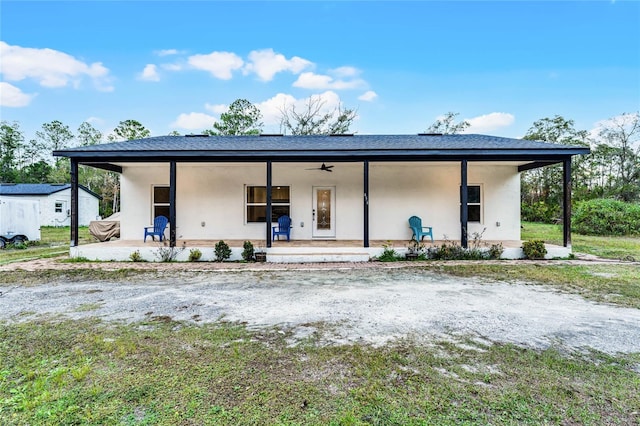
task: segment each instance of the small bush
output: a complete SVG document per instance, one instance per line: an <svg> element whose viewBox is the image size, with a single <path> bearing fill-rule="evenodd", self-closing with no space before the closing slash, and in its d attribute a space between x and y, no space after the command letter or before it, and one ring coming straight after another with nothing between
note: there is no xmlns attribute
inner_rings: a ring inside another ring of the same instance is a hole
<svg viewBox="0 0 640 426"><path fill-rule="evenodd" d="M251 241L245 241L243 244L243 250L242 255L241 253L243 259L248 262L252 261L254 258L254 247Z"/></svg>
<svg viewBox="0 0 640 426"><path fill-rule="evenodd" d="M230 258L231 254L231 250L228 244L222 240L217 243L216 244L214 249L215 255L215 261L220 262L222 262Z"/></svg>
<svg viewBox="0 0 640 426"><path fill-rule="evenodd" d="M631 236L640 235L640 204L626 203L621 201L609 199L594 199L577 203L573 213L572 224L572 229L579 234L590 235L617 236Z"/></svg>
<svg viewBox="0 0 640 426"><path fill-rule="evenodd" d="M439 247L432 247L428 249L428 258L435 260L482 260L488 258L487 252L479 248L465 248L454 242L449 242L447 241Z"/></svg>
<svg viewBox="0 0 640 426"><path fill-rule="evenodd" d="M199 249L195 248L190 250L188 260L191 262L195 262L200 260L202 256L202 252Z"/></svg>
<svg viewBox="0 0 640 426"><path fill-rule="evenodd" d="M137 250L130 254L129 259L133 262L143 262L144 260L141 255L139 251L140 250Z"/></svg>
<svg viewBox="0 0 640 426"><path fill-rule="evenodd" d="M489 248L487 253L489 258L490 259L495 260L500 259L504 251L504 248L501 242L496 244L492 244Z"/></svg>
<svg viewBox="0 0 640 426"><path fill-rule="evenodd" d="M400 256L394 249L391 245L390 243L382 245L384 249L382 255L378 256L377 260L385 262L392 262L396 261L401 260Z"/></svg>
<svg viewBox="0 0 640 426"><path fill-rule="evenodd" d="M544 241L540 240L534 240L532 241L527 241L523 242L523 246L522 247L525 257L529 259L543 259L547 253L546 247L545 246Z"/></svg>

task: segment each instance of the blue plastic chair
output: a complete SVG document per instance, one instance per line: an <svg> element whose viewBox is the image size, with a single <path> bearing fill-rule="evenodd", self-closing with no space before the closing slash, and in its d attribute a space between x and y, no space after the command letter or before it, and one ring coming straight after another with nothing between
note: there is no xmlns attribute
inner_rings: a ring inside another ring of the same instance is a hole
<svg viewBox="0 0 640 426"><path fill-rule="evenodd" d="M151 227L145 227L144 234L144 242L146 242L147 236L151 236L155 242L155 236L158 236L160 241L163 241L164 237L164 232L168 222L168 218L164 216L157 216L154 220L154 225Z"/></svg>
<svg viewBox="0 0 640 426"><path fill-rule="evenodd" d="M283 215L278 218L278 226L272 226L272 239L275 240L277 235L279 241L279 236L282 235L287 237L287 241L290 241L290 235L291 221L290 217L286 215Z"/></svg>
<svg viewBox="0 0 640 426"><path fill-rule="evenodd" d="M413 232L413 237L417 241L421 241L425 236L429 236L433 244L434 239L433 238L432 227L423 227L422 224L421 218L416 216L409 217L409 226Z"/></svg>

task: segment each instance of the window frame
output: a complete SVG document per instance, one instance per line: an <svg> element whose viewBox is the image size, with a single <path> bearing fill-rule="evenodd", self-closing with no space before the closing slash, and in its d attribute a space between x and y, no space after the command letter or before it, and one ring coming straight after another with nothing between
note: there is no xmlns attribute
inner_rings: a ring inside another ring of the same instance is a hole
<svg viewBox="0 0 640 426"><path fill-rule="evenodd" d="M266 194L266 185L261 185L245 184L243 189L244 219L244 224L258 224L265 223L265 221L249 221L249 207L260 207L264 206L266 212L266 202L249 202L249 188L264 188ZM290 217L291 207L291 185L272 185L272 190L278 188L288 188L288 202L274 202L272 193L272 207L284 207L288 208L288 214ZM277 216L274 221L274 213L272 209L272 214L271 223L277 222Z"/></svg>
<svg viewBox="0 0 640 426"><path fill-rule="evenodd" d="M469 220L469 214L467 215L469 223L475 223L484 224L484 204L483 200L484 196L484 189L482 184L472 183L474 184L467 184L467 200L469 200L469 191L472 187L475 188L477 187L479 190L479 202L471 202L467 201L467 207L472 207L478 206L479 212L479 220Z"/></svg>
<svg viewBox="0 0 640 426"><path fill-rule="evenodd" d="M61 200L56 200L54 203L54 213L64 213L64 210L65 202Z"/></svg>
<svg viewBox="0 0 640 426"><path fill-rule="evenodd" d="M151 184L151 196L150 194L151 201L151 212L150 210L151 218L151 224L156 216L156 207L163 207L170 208L170 199L166 202L156 202L155 197L155 188L165 188L170 191L170 185L164 184ZM168 214L166 217L169 218Z"/></svg>

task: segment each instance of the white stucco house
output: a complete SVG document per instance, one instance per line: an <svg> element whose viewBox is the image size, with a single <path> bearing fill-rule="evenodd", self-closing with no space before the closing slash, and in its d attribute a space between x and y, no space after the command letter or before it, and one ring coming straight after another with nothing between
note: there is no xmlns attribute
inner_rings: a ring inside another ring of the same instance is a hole
<svg viewBox="0 0 640 426"><path fill-rule="evenodd" d="M71 199L72 195L71 184L28 184L24 183L16 184L3 182L0 186L0 199L9 199L32 200L38 201L39 207L40 226L71 226ZM90 221L96 220L99 214L99 202L102 197L79 184L77 188L78 210L78 226L88 226Z"/></svg>
<svg viewBox="0 0 640 426"><path fill-rule="evenodd" d="M588 148L482 135L419 134L415 135L255 136L166 136L68 149L53 153L71 159L72 193L78 192L77 171L79 164L118 172L121 176L121 237L117 245L101 245L100 249L84 246L78 247L76 226L82 222L71 200L71 254L91 258L127 259L131 252L157 249L157 242L143 243L143 228L152 224L155 216L168 216L167 245L174 247L201 247L211 250L215 242L222 240L234 242L234 256L238 258L244 239L264 246L271 259L304 253L325 253L324 260L333 259L328 253L345 259L376 255L385 241L409 242L412 235L407 219L414 215L421 217L424 226L432 226L435 241L459 241L465 248L475 233L482 233L483 240L520 244L520 172L562 162L564 169L564 245L557 255L570 253L570 181L572 156L589 153ZM271 231L280 215L291 216L291 242L273 241Z"/></svg>

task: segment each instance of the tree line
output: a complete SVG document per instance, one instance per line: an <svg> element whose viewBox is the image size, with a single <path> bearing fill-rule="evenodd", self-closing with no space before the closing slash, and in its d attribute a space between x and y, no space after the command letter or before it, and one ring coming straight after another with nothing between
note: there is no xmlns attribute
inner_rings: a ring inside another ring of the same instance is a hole
<svg viewBox="0 0 640 426"><path fill-rule="evenodd" d="M537 140L560 144L591 147L591 154L574 157L572 170L573 200L579 201L597 198L610 198L630 202L640 201L640 113L627 113L603 121L595 133L576 129L574 121L558 115L533 122L523 139ZM84 121L74 133L70 127L57 120L43 124L41 129L35 132L35 137L27 141L17 122L1 121L0 126L0 181L4 183L69 183L69 163L67 158L53 158L52 151L66 148L149 137L151 132L138 121L130 119L122 121L106 137L90 123ZM551 222L561 214L562 202L562 166L556 165L523 172L521 182L522 216L524 220ZM291 106L281 109L281 128L283 133L292 135L343 134L349 133L357 112L341 105L327 112L320 97L310 97L302 108ZM200 133L212 135L256 135L262 132L262 114L256 106L245 99L236 99L211 127ZM79 182L103 197L100 207L100 215L107 216L119 210L119 178L115 173L89 167L79 167ZM456 121L457 113L449 112L429 126L425 133L459 134L470 126L467 121ZM169 135L181 135L174 131Z"/></svg>

